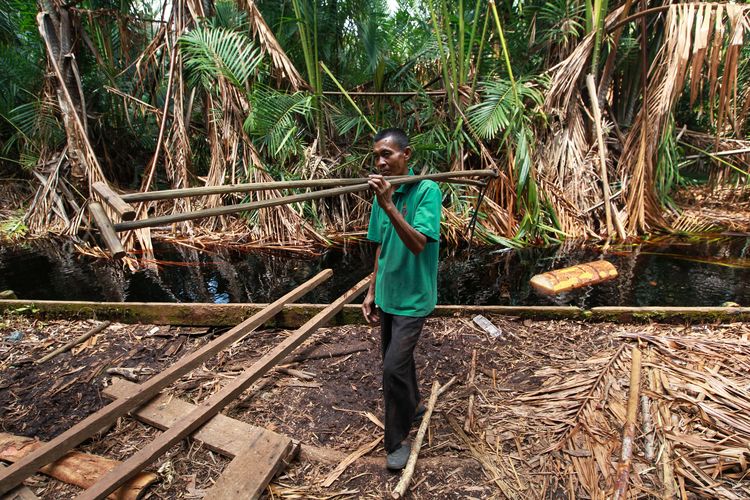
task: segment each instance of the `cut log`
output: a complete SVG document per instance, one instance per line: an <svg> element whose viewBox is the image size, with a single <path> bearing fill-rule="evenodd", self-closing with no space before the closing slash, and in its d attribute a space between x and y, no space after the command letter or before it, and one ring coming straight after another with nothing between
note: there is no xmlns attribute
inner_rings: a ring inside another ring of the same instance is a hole
<svg viewBox="0 0 750 500"><path fill-rule="evenodd" d="M120 417L149 400L166 387L188 372L199 366L208 358L246 336L281 310L286 303L296 300L330 277L333 271L327 269L293 290L220 337L187 356L139 386L138 391L111 403L85 419L6 469L0 472L0 494L8 491L43 466L61 457L69 450L114 422Z"/></svg>
<svg viewBox="0 0 750 500"><path fill-rule="evenodd" d="M89 211L96 225L99 229L101 236L111 256L115 259L120 259L126 255L126 253L122 244L115 232L113 225L111 221L100 204L96 202L89 203Z"/></svg>
<svg viewBox="0 0 750 500"><path fill-rule="evenodd" d="M41 468L41 472L65 483L87 488L94 484L98 479L111 470L121 462L95 455L77 452L70 452L52 464L47 465ZM43 446L43 442L30 438L0 432L0 459L11 462L16 462L35 450ZM140 473L117 490L111 494L108 498L120 500L135 500L141 495L142 491L156 480L157 476L152 473Z"/></svg>
<svg viewBox="0 0 750 500"><path fill-rule="evenodd" d="M546 295L552 295L579 288L593 285L616 278L618 275L616 268L608 261L601 260L573 266L536 275L530 279L530 284L539 292Z"/></svg>
<svg viewBox="0 0 750 500"><path fill-rule="evenodd" d="M178 422L105 476L98 482L79 496L79 500L90 500L103 498L179 441L207 422L253 383L264 375L339 311L345 305L364 292L369 285L372 276L368 276L339 298L265 355L244 372L233 380L190 413L181 418Z"/></svg>
<svg viewBox="0 0 750 500"><path fill-rule="evenodd" d="M92 186L93 191L109 206L117 213L121 220L128 221L135 219L136 211L132 206L127 203L104 182L95 182Z"/></svg>

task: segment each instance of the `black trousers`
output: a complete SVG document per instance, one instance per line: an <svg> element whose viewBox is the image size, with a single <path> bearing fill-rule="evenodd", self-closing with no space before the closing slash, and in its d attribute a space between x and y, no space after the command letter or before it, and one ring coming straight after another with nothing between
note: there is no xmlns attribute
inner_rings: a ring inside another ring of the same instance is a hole
<svg viewBox="0 0 750 500"><path fill-rule="evenodd" d="M385 437L384 444L386 452L390 453L399 448L401 442L408 436L418 403L420 399L413 353L423 327L426 318L420 317L397 316L380 311L381 329L381 342L383 361L383 389L385 408Z"/></svg>

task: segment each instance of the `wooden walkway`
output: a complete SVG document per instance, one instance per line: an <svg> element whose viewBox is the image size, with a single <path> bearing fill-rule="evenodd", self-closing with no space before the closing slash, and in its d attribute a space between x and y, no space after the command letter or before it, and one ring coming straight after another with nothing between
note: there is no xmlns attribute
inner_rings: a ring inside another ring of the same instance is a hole
<svg viewBox="0 0 750 500"><path fill-rule="evenodd" d="M197 432L196 437L216 418L222 428L223 439L232 441L223 445L224 453L230 453L236 462L227 467L226 477L218 482L212 491L212 498L255 498L272 478L292 449L291 439L235 421L229 423L217 417L220 411L306 340L316 330L327 323L346 305L366 290L370 281L369 275L332 303L325 307L218 392L199 405L172 410L174 419L164 426L165 432L100 478L95 484L82 492L78 499L99 499L104 498L146 467L180 440ZM269 305L210 343L183 358L173 365L142 384L120 385L121 392L116 400L7 468L0 470L0 494L8 492L43 466L55 461L71 449L120 417L141 407L150 408L150 401L162 390L215 354L243 338L278 313L286 304L299 298L332 275L331 270L326 270ZM248 477L241 477L239 470L247 467L251 462L255 472ZM242 426L241 436L227 432L225 428ZM238 491L255 493L238 497Z"/></svg>

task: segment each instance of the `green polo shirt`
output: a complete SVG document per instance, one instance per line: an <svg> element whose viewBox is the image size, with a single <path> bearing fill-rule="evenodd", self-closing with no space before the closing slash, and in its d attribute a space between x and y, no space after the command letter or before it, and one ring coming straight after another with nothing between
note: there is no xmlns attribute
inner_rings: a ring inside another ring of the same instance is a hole
<svg viewBox="0 0 750 500"><path fill-rule="evenodd" d="M400 186L393 192L393 202L408 224L428 238L424 250L416 256L409 250L399 237L389 218L374 198L367 236L369 240L379 243L381 248L376 279L375 302L384 312L396 315L418 317L424 317L432 312L437 302L437 270L438 266L442 194L437 184L430 180L423 180L414 184ZM409 175L415 175L411 169Z"/></svg>

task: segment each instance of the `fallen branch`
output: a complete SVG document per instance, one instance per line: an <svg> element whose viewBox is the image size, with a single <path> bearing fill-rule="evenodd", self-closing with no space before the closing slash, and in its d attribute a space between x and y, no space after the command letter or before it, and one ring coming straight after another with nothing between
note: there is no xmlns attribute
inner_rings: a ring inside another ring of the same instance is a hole
<svg viewBox="0 0 750 500"><path fill-rule="evenodd" d="M477 350L473 348L470 370L467 382L470 392L468 402L467 413L464 425L464 432L470 433L473 426L474 403L475 397L474 393L475 391L475 378L477 358Z"/></svg>
<svg viewBox="0 0 750 500"><path fill-rule="evenodd" d="M36 361L35 364L41 364L69 350L73 347L85 341L91 337L107 328L112 323L109 321L105 321L73 340Z"/></svg>
<svg viewBox="0 0 750 500"><path fill-rule="evenodd" d="M627 491L634 440L639 397L641 362L641 352L637 347L633 347L632 354L631 372L629 390L628 404L625 423L623 429L623 437L620 461L618 465L616 484L613 499L617 500L625 498Z"/></svg>
<svg viewBox="0 0 750 500"><path fill-rule="evenodd" d="M402 497L405 493L414 473L416 463L420 449L430 422L431 416L435 407L438 397L448 389L455 381L455 376L451 380L441 387L438 381L433 382L431 394L426 411L422 418L421 423L412 447L410 455L403 473L401 479L392 493L392 498L397 499Z"/></svg>
<svg viewBox="0 0 750 500"><path fill-rule="evenodd" d="M291 358L291 362L299 362L318 359L325 359L344 356L350 354L362 351L369 350L371 344L368 342L361 342L351 346L341 347L328 350L320 347L312 349L307 352L303 352Z"/></svg>

